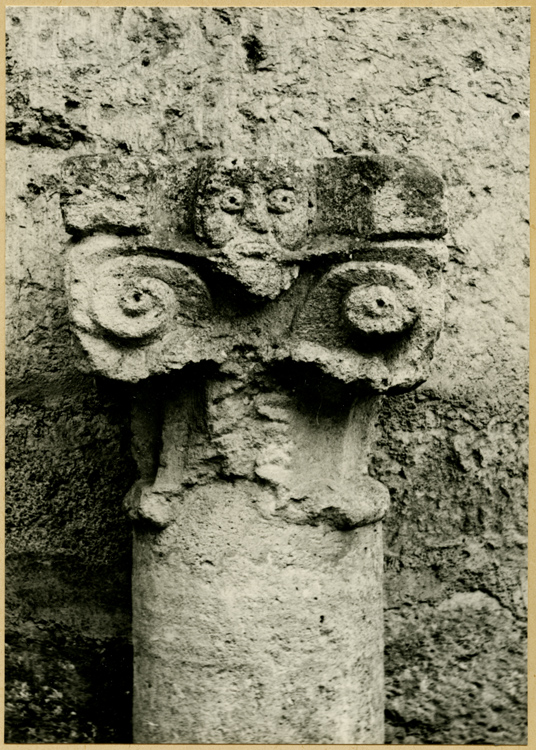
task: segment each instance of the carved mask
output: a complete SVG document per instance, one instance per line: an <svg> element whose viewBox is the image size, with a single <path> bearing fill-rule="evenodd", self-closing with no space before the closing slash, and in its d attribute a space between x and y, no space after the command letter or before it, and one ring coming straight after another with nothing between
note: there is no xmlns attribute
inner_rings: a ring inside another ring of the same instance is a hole
<svg viewBox="0 0 536 750"><path fill-rule="evenodd" d="M257 160L231 157L218 160L210 159L205 161L200 169L195 208L195 230L197 235L214 248L222 248L231 245L245 255L276 258L284 251L298 247L304 240L312 223L315 208L313 179L307 169L294 161Z"/></svg>

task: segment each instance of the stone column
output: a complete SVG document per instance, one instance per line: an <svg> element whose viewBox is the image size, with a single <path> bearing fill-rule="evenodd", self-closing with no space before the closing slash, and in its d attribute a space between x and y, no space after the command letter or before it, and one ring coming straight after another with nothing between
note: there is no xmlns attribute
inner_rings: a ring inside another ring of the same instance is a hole
<svg viewBox="0 0 536 750"><path fill-rule="evenodd" d="M88 367L106 376L135 384L132 402L132 444L141 474L125 501L133 523L134 741L146 743L379 743L383 742L382 565L381 521L388 507L388 490L368 475L368 460L380 396L413 388L425 379L442 318L442 274L447 254L440 238L445 230L441 181L421 163L360 155L306 162L272 157L226 157L187 162L136 157L82 157L66 163L62 199L65 224L73 236L67 278L73 323Z"/></svg>

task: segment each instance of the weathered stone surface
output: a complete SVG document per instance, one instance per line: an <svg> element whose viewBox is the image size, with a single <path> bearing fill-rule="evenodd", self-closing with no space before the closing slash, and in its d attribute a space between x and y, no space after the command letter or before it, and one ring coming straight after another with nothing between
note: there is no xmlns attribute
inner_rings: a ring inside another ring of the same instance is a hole
<svg viewBox="0 0 536 750"><path fill-rule="evenodd" d="M434 344L442 325L443 315L443 269L447 250L438 242L420 241L362 245L353 253L354 261L336 266L313 287L294 321L290 346L292 358L315 364L326 373L346 382L357 382L382 392L409 389L426 378ZM389 316L380 317L377 313L378 299L389 312ZM375 306L371 317L369 297ZM363 309L363 299L368 306Z"/></svg>
<svg viewBox="0 0 536 750"><path fill-rule="evenodd" d="M526 654L523 645L524 629L522 624L494 598L480 590L458 593L443 600L436 608L425 602L419 607L388 611L386 619L387 661L388 707L386 722L390 726L385 741L393 743L437 743L447 734L458 744L492 744L525 743L526 701ZM454 702L460 707L454 716L451 707Z"/></svg>
<svg viewBox="0 0 536 750"><path fill-rule="evenodd" d="M90 233L106 231L122 233L147 234L150 230L150 218L148 212L150 197L155 181L146 163L141 159L110 156L91 156L67 161L62 170L62 190L61 194L62 210L66 230L73 235L82 236Z"/></svg>
<svg viewBox="0 0 536 750"><path fill-rule="evenodd" d="M95 234L70 247L67 285L74 328L98 373L133 383L163 372L179 372L173 383L174 396L163 399L161 421L150 426L150 442L145 434L157 395L150 381L142 388L149 412L143 417L143 401L135 408L135 445L143 475L124 501L135 526L133 560L134 742L382 743L383 739L382 571L381 521L389 507L389 490L367 474L372 428L379 400L372 393L413 387L423 379L442 320L445 248L430 240L367 247L366 261L346 242L338 245L355 260L341 264L328 233L321 236L330 251L313 260L302 251L301 262L286 266L286 257L306 246L317 209L317 190L334 207L341 191L349 201L345 208L357 225L381 192L394 196L389 208L392 225L406 226L394 216L416 203L412 187L383 175L365 192L362 182L371 160L340 159L348 168L319 171L327 185L313 182L313 168L282 158L232 158L202 161L191 206L195 236L211 248L199 272L121 237L112 221L107 234ZM298 383L302 364L315 367L323 387ZM438 190L435 180L421 180L420 191L429 190L432 205ZM274 300L245 311L249 294ZM334 613L337 627L325 627L323 611ZM419 263L419 277L403 263L407 258ZM212 568L209 577L198 569L199 557ZM352 203L352 191L365 197L363 206ZM97 201L96 223L101 230L103 211ZM365 247L357 230L356 249ZM207 472L207 456L215 463Z"/></svg>
<svg viewBox="0 0 536 750"><path fill-rule="evenodd" d="M446 232L446 217L444 205L444 188L440 177L419 160L405 161L386 156L354 155L346 159L336 158L325 159L319 168L318 227L319 232L348 234L369 237L374 239L410 236L443 236Z"/></svg>
<svg viewBox="0 0 536 750"><path fill-rule="evenodd" d="M135 476L126 441L121 439L121 432L129 429L116 398L107 404L106 391L95 389L94 379L74 373L53 377L44 373L34 381L28 378L11 391L6 422L9 444L6 466L6 576L10 583L6 616L6 683L5 704L6 736L10 742L90 742L124 740L130 734L132 679L130 631L130 527L121 510L121 500Z"/></svg>
<svg viewBox="0 0 536 750"><path fill-rule="evenodd" d="M57 554L53 560L42 552L34 554L13 554L8 558L6 573L12 585L6 621L8 632L5 649L5 669L7 688L5 695L5 719L11 743L44 742L105 742L126 738L130 731L132 695L132 647L130 643L130 556L109 566L97 559L93 564L75 560L73 555ZM94 690L95 680L99 680L99 690Z"/></svg>
<svg viewBox="0 0 536 750"><path fill-rule="evenodd" d="M216 268L236 278L248 291L261 297L276 298L281 291L289 288L299 271L296 265L284 265L280 263L283 252L300 248L306 239L314 219L316 200L316 187L311 168L291 159L246 159L242 157L229 157L221 160L208 159L203 162L198 176L193 209L195 234L214 248L220 248L221 256L215 259Z"/></svg>
<svg viewBox="0 0 536 750"><path fill-rule="evenodd" d="M317 285L314 266L293 286L301 265L286 266L284 255L305 245L317 210L313 173L291 160L230 158L202 162L192 206L194 233L220 255L203 254L210 268L234 278L241 291L276 299L245 314L225 278L218 283L224 310L212 305L208 288L191 268L120 240L115 226L71 246L67 284L74 327L97 373L136 382L156 373L190 369L195 386L183 377L175 381L176 396L164 400L162 425L153 427L158 465L131 489L125 504L136 525L133 568L134 736L135 742L383 742L382 552L380 522L389 507L389 491L367 474L372 398L356 389L356 384L387 391L403 369L405 387L413 386L424 350L429 355L441 321L442 283L428 284L427 307L440 311L431 321L415 298L424 294L418 276L399 262L413 253L398 252L398 263L357 261L334 266ZM347 302L349 290L367 292L376 281L396 303L378 335L371 369L358 365L369 357L352 338L363 310L349 318ZM295 385L290 391L278 383L302 363L321 365L343 396L322 409L325 391ZM336 613L337 630L327 645L323 611ZM311 331L324 348L324 362L309 357ZM414 255L442 256L431 242L412 248ZM197 569L199 553L212 568L209 582ZM304 621L300 611L313 588L317 593ZM207 455L220 467L212 479L205 469ZM388 348L405 333L407 342L396 341L397 362ZM384 377L385 357L392 362L392 377ZM152 402L157 396L149 383L143 392ZM144 433L148 419L134 420ZM215 283L204 268L209 289ZM140 469L147 466L147 457L141 454ZM304 299L303 284L312 288Z"/></svg>
<svg viewBox="0 0 536 750"><path fill-rule="evenodd" d="M61 165L65 157L108 153L187 154L190 160L210 151L290 153L304 159L367 151L421 158L444 178L449 199L446 325L436 347L428 385L411 394L389 399L380 415L380 440L373 453L373 474L391 489L392 505L386 521L387 653L388 736L390 742L523 741L525 710L523 699L507 698L505 711L489 710L488 694L522 695L524 618L523 590L526 544L526 394L528 298L528 8L324 8L320 9L170 8L13 8L8 10L8 191L7 216L8 456L12 466L8 488L18 487L8 511L8 549L24 554L39 549L41 567L63 549L87 571L102 563L100 576L110 580L129 544L128 523L120 512L123 493L136 476L127 459L128 427L121 422L119 409L104 408L92 378L65 374L73 363L63 282L64 256L59 197ZM93 596L88 580L73 572L73 588L42 578L43 596L62 588L73 609L63 625L51 611L44 620L29 608L13 610L14 589L23 576L16 562L8 575L8 605L17 615L9 624L13 662L21 675L19 658L27 658L22 687L14 676L7 688L17 707L40 703L39 719L26 708L7 724L14 741L130 741L120 719L108 719L81 694L73 677L72 709L85 714L100 734L73 719L66 730L54 714L58 702L41 700L45 685L61 691L67 676L84 671L88 693L102 695L102 675L92 672L92 656L99 647L94 630L86 631L87 611L72 595L74 588ZM455 594L482 591L499 598L492 653L481 640L481 615L465 600L458 606L455 627L437 607ZM102 603L102 637L115 637L110 612L125 617L127 580L113 582L115 596ZM444 625L450 636L444 647L425 649L413 635L420 615L423 637ZM83 633L85 647L71 652L75 671L63 669L63 631L74 641ZM33 655L40 638L60 645L46 657L56 668L47 673ZM25 627L37 621L41 635L14 636L15 621ZM168 208L162 204L161 237L174 238L175 229L167 224ZM441 712L430 710L428 689L438 684ZM77 431L58 439L67 404L68 421ZM479 675L474 680L464 667L473 662ZM325 252L322 242L307 253ZM348 247L349 235L343 235L339 247ZM122 673L112 665L109 679ZM17 601L28 599L24 586Z"/></svg>
<svg viewBox="0 0 536 750"><path fill-rule="evenodd" d="M439 176L419 159L397 159L369 154L333 157L317 160L277 156L245 157L239 154L222 157L207 157L191 160L160 156L98 154L68 159L63 166L62 209L67 230L76 236L107 230L125 233L150 235L164 245L176 243L180 234L194 234L212 247L223 248L232 239L240 245L251 243L251 235L266 234L276 258L282 257L282 251L299 249L308 234L338 234L377 239L420 236L439 237L446 233L446 218L443 183ZM161 227L162 222L168 229L168 235Z"/></svg>
<svg viewBox="0 0 536 750"><path fill-rule="evenodd" d="M236 481L233 486L223 482L187 491L178 506L178 523L162 533L156 546L149 535L137 535L134 551L135 565L133 578L135 659L134 733L146 742L341 742L379 742L383 737L382 638L378 637L377 618L382 618L381 571L381 532L377 525L353 531L334 530L322 523L304 526L266 523L254 506L269 500L256 483Z"/></svg>
<svg viewBox="0 0 536 750"><path fill-rule="evenodd" d="M246 291L256 297L273 299L291 286L301 270L296 262L317 255L351 252L352 240L370 237L438 236L446 232L442 180L418 160L406 161L368 155L325 159L318 162L273 156L245 157L238 155L219 158L207 157L194 161L132 156L99 155L70 159L64 164L61 202L65 228L76 238L107 231L120 235L143 235L137 245L158 252L163 250L208 258L215 269L237 280ZM319 241L310 243L320 233Z"/></svg>
<svg viewBox="0 0 536 750"><path fill-rule="evenodd" d="M375 402L358 403L344 419L339 401L326 403L323 392L300 388L293 395L262 373L257 363L236 357L232 368L210 381L203 408L203 377L180 374L168 388L175 397L164 399L163 450L150 487L147 477L128 503L137 515L133 579L133 631L135 666L134 737L143 742L380 742L383 736L382 628L377 626L382 614L382 564L380 519L387 509L388 494L381 484L365 475ZM163 524L162 509L169 511Z"/></svg>
<svg viewBox="0 0 536 750"><path fill-rule="evenodd" d="M388 509L389 495L384 486L367 475L367 459L373 437L372 421L378 407L377 398L356 398L356 393L340 385L332 391L298 381L289 389L287 369L266 369L253 350L236 351L218 369L205 362L162 378L163 389L149 379L138 392L132 429L141 477L125 500L129 515L135 522L133 589L134 701L134 736L137 742L342 741L380 742L383 737L383 701L381 603L381 531L377 523ZM337 612L337 627L323 625L328 612Z"/></svg>
<svg viewBox="0 0 536 750"><path fill-rule="evenodd" d="M70 311L82 344L91 354L92 364L97 371L110 377L134 381L162 371L162 349L169 334L173 333L180 339L180 348L173 351L177 368L204 357L202 343L195 340L195 330L204 326L212 310L210 296L202 280L189 268L175 261L145 254L133 253L127 242L114 235L101 235L89 237L71 249L67 282L70 292Z"/></svg>
<svg viewBox="0 0 536 750"><path fill-rule="evenodd" d="M390 334L399 333L410 327L419 316L420 310L419 294L422 290L417 277L398 268L379 263L374 265L358 266L350 289L345 296L343 304L343 314L351 328L358 334L362 336L382 338Z"/></svg>

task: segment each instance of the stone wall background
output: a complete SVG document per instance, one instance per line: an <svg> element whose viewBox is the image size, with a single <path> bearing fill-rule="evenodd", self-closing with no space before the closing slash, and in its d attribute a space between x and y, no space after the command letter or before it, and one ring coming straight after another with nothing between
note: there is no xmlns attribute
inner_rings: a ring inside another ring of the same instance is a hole
<svg viewBox="0 0 536 750"><path fill-rule="evenodd" d="M432 378L414 393L385 400L370 471L390 488L393 504L385 526L387 743L512 744L525 742L525 613L528 366L528 119L529 12L528 8L329 8L317 9L171 8L13 8L8 9L7 181L7 562L6 742L129 742L131 661L129 626L130 529L120 503L136 473L130 456L125 387L79 373L73 353L62 281L64 234L59 207L59 173L65 157L98 152L288 151L300 155L325 156L366 151L422 157L442 175L448 188L450 216L448 289L445 328L438 344Z"/></svg>

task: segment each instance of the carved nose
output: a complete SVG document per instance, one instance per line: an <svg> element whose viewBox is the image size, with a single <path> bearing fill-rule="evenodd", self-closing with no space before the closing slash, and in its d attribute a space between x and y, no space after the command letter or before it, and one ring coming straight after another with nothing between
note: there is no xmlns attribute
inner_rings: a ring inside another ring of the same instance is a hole
<svg viewBox="0 0 536 750"><path fill-rule="evenodd" d="M270 230L269 215L266 207L261 201L252 201L247 204L243 213L243 221L248 227L260 233L266 233Z"/></svg>

